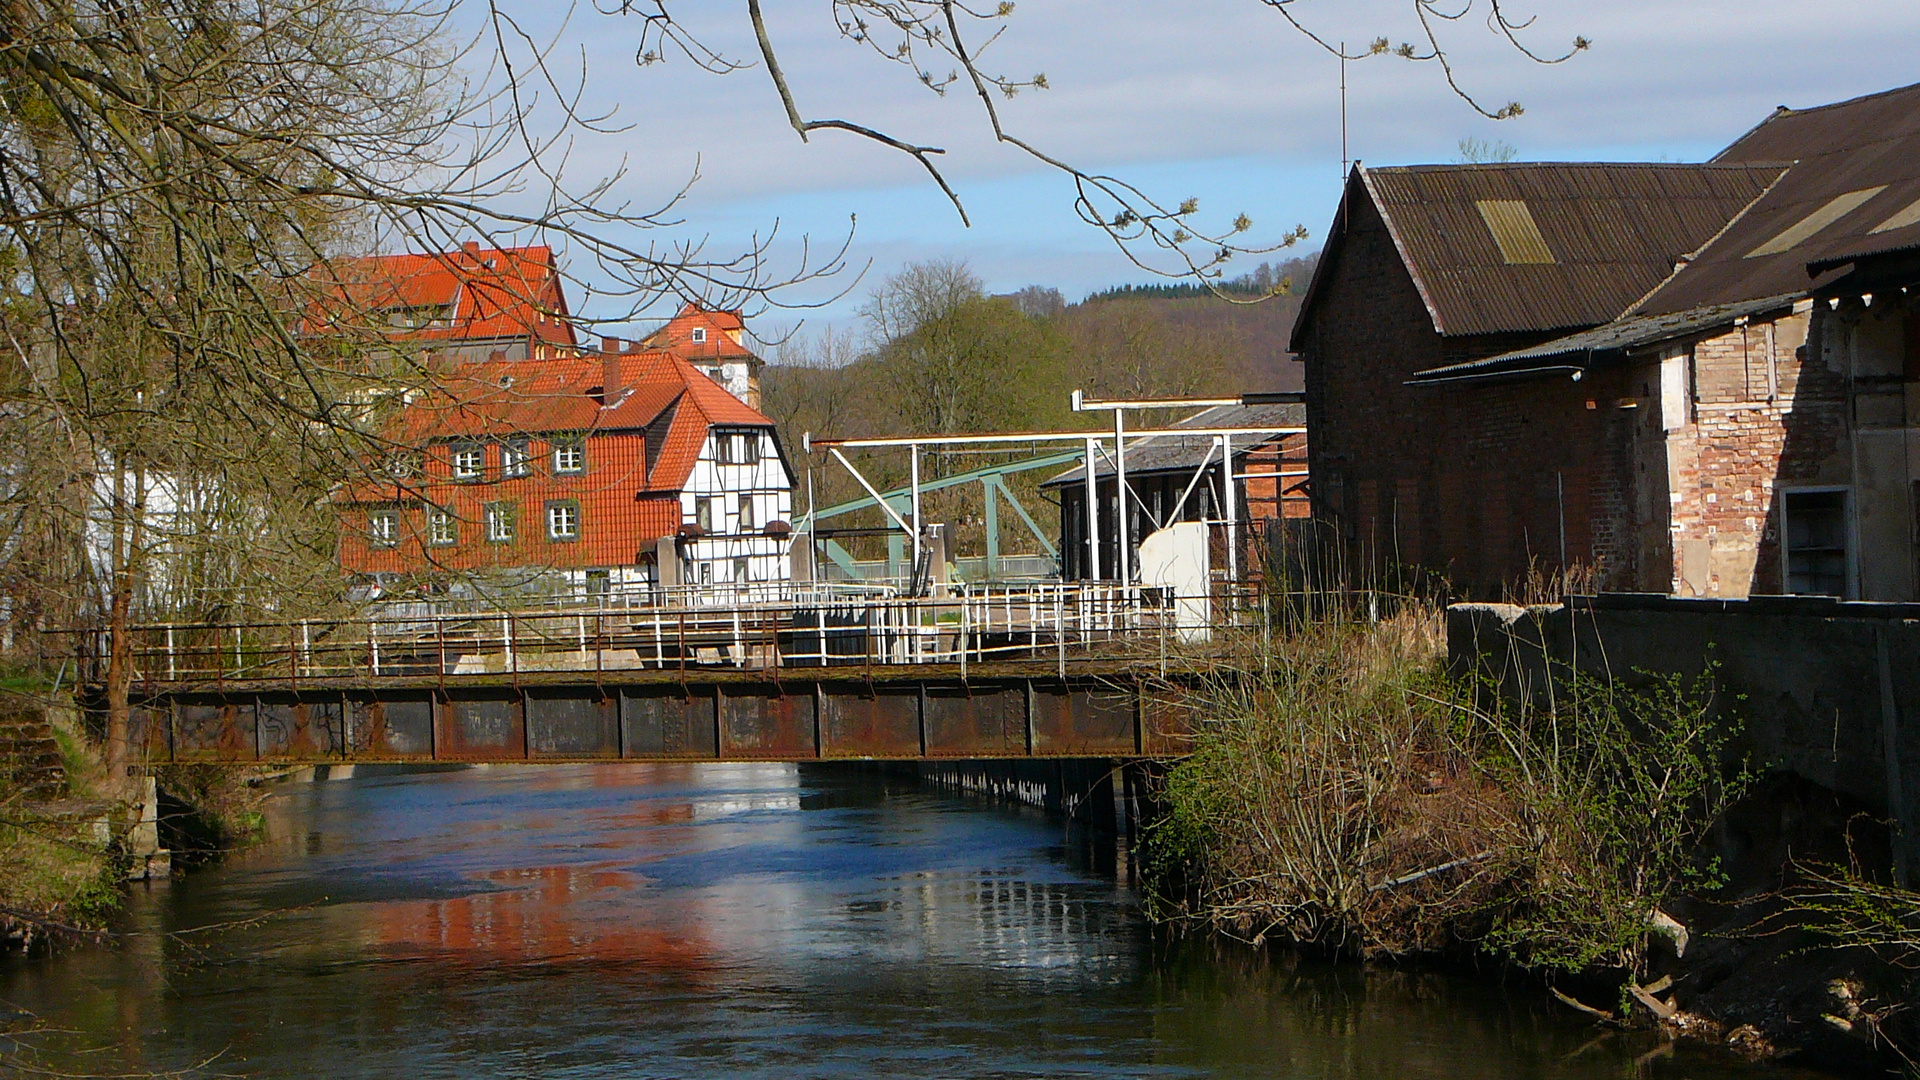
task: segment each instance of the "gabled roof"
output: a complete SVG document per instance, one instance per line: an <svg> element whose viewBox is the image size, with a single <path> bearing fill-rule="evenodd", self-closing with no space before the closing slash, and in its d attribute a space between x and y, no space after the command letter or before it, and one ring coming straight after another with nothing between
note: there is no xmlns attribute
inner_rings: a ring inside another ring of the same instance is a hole
<svg viewBox="0 0 1920 1080"><path fill-rule="evenodd" d="M1808 268L1920 245L1920 84L1812 109L1780 109L1713 159L1718 165L1765 159L1793 162L1786 174L1683 268L1632 310L1638 313L1667 313L1791 292L1807 293L1817 285Z"/></svg>
<svg viewBox="0 0 1920 1080"><path fill-rule="evenodd" d="M1155 436L1128 443L1126 463L1129 476L1171 471L1190 472L1217 451L1213 436ZM1305 405L1297 403L1216 406L1166 426L1177 428L1305 427ZM1084 482L1085 469L1083 465L1049 478L1041 486L1051 487ZM1268 436L1237 436L1234 449L1237 455L1285 436L1276 434ZM1112 462L1105 457L1095 457L1095 477L1108 477L1114 473Z"/></svg>
<svg viewBox="0 0 1920 1080"><path fill-rule="evenodd" d="M393 339L424 342L529 338L554 345L574 346L575 338L558 269L551 249L543 245L489 250L471 242L455 252L338 258L314 268L309 277L335 299L318 301L310 308L306 329L310 333L368 330ZM426 326L395 325L387 313L434 308L451 309L451 317Z"/></svg>
<svg viewBox="0 0 1920 1080"><path fill-rule="evenodd" d="M665 418L668 427L655 460L649 462L641 491L678 491L686 485L710 426L771 428L774 421L738 400L684 360L658 349L614 355L598 354L533 362L494 362L462 365L439 377L431 388L408 402L397 416L394 441L410 445L467 438L498 438L516 434L583 433L642 430ZM617 365L618 389L608 398L605 389L610 365Z"/></svg>
<svg viewBox="0 0 1920 1080"><path fill-rule="evenodd" d="M643 347L667 350L686 359L695 361L721 359L759 359L744 342L744 324L741 311L712 309L690 301L664 326L640 341ZM694 340L696 330L705 330L703 342Z"/></svg>
<svg viewBox="0 0 1920 1080"><path fill-rule="evenodd" d="M1609 321L1665 279L1678 261L1699 248L1782 174L1784 165L1734 162L1701 164L1562 163L1450 165L1371 168L1356 165L1297 326L1306 326L1323 276L1334 271L1352 200L1365 197L1377 208L1439 334L1451 336L1578 329Z"/></svg>

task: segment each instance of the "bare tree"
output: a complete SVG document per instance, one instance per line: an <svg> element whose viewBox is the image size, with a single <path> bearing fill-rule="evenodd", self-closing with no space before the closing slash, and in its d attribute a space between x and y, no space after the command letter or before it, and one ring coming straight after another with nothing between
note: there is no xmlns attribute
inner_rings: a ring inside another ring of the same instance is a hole
<svg viewBox="0 0 1920 1080"><path fill-rule="evenodd" d="M1216 227L1201 226L1197 199L1169 200L1156 197L1121 177L1085 169L1016 133L1004 120L998 102L1050 86L1045 74L1011 75L986 65L992 49L1008 27L1016 5L1006 1L979 8L957 0L828 0L826 10L842 38L867 46L880 61L901 66L923 89L942 97L953 90L975 97L994 139L1071 178L1075 189L1073 211L1086 223L1106 232L1131 261L1149 271L1216 282L1236 255L1274 251L1306 236L1299 226L1261 243L1250 239L1251 220L1243 213ZM731 74L757 65L765 70L791 127L803 142L818 133L840 133L876 142L914 158L948 197L964 223L968 220L964 204L937 164L946 150L891 133L857 119L808 116L798 91L781 67L778 48L757 0L746 2L757 54L753 61L724 56L674 18L675 0L625 0L606 11L643 20L635 57L641 65L657 63L676 53L714 74ZM1258 0L1294 29L1327 52L1353 61L1381 55L1438 66L1450 91L1485 118L1507 119L1523 112L1517 101L1491 107L1462 84L1446 39L1450 28L1482 15L1487 30L1532 61L1558 65L1591 45L1578 36L1564 52L1541 52L1523 39L1534 19L1513 17L1502 0L1408 0L1412 20L1401 44L1379 35L1367 47L1350 53L1303 17L1300 0Z"/></svg>

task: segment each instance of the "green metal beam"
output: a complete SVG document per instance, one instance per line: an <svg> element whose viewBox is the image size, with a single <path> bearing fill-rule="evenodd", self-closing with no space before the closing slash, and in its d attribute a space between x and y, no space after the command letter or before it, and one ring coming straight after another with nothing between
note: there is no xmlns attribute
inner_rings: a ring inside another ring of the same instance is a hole
<svg viewBox="0 0 1920 1080"><path fill-rule="evenodd" d="M1047 467L1084 462L1084 451L1070 451L981 468L923 483L919 489L924 493L964 484ZM805 521L816 522L877 505L871 495L814 511L806 517ZM910 500L911 487L901 487L882 493L883 497L897 508L902 504L897 500ZM1023 508L1020 514L1027 517Z"/></svg>
<svg viewBox="0 0 1920 1080"><path fill-rule="evenodd" d="M993 482L1003 496L1026 525L1034 537L1042 546L1048 556L1057 560L1059 556L1057 549L1010 489L1000 477L994 477Z"/></svg>

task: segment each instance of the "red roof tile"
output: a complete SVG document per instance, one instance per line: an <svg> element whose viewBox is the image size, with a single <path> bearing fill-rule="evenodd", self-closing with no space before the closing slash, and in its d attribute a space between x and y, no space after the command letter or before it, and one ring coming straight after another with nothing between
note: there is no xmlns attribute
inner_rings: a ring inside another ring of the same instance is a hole
<svg viewBox="0 0 1920 1080"><path fill-rule="evenodd" d="M744 404L679 357L657 349L613 355L596 354L547 360L460 365L444 376L434 388L406 405L395 419L392 437L399 443L430 448L422 476L416 481L360 484L339 493L343 519L340 561L349 571L405 573L502 567L628 566L658 538L672 534L682 521L678 493L687 483L712 426L773 428L771 419ZM451 479L449 444L467 438L491 442L512 434L530 437L530 476L501 478L500 448L486 445L484 477L476 483ZM577 499L581 509L581 538L567 543L546 540L544 513L548 500ZM554 475L548 434L586 434L584 473ZM518 537L509 545L484 541L484 507L491 502L512 502L518 509ZM400 512L400 543L390 548L369 545L365 516L380 508ZM425 544L428 505L450 509L458 524L459 542L438 548ZM602 401L608 370L619 376L610 405ZM649 440L659 447L656 460L646 460Z"/></svg>
<svg viewBox="0 0 1920 1080"><path fill-rule="evenodd" d="M688 303L663 327L644 338L640 343L644 348L663 349L689 360L759 358L744 344L744 322L740 311L710 309L695 303ZM695 342L694 331L705 330L704 341Z"/></svg>
<svg viewBox="0 0 1920 1080"><path fill-rule="evenodd" d="M339 331L348 318L368 321L368 328L399 340L450 341L531 337L545 343L570 347L576 343L560 276L551 249L544 245L490 250L471 243L456 252L407 254L335 259L311 272L323 289L338 295L338 301L316 303L309 314L307 330L316 334ZM382 313L404 308L443 308L452 307L452 318L425 326L382 326Z"/></svg>

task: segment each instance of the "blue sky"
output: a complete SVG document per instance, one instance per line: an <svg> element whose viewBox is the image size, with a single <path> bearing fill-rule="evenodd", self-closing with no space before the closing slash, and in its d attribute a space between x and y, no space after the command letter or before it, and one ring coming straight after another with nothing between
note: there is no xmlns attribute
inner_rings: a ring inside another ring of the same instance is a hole
<svg viewBox="0 0 1920 1080"><path fill-rule="evenodd" d="M548 9L501 0L538 37L556 40L556 68L586 74L584 105L614 112L618 131L580 137L569 146L568 175L578 182L624 170L613 194L645 206L670 195L698 170L699 180L675 211L682 224L644 237L652 241L703 239L712 251L733 250L779 223L775 263L792 267L804 235L816 251L852 237L847 274L779 296L794 305L833 301L818 310L765 310L752 321L768 337L805 321L805 331L852 326L860 297L872 281L912 259L963 258L998 292L1041 283L1074 298L1110 284L1149 279L1073 213L1067 179L992 141L975 99L930 94L905 71L838 35L827 0L770 0L768 26L804 115L841 117L948 150L942 165L973 217L968 229L911 159L847 135L824 131L803 145L790 130L764 70L711 75L678 56L645 68L633 61L641 20L576 8L564 24ZM1462 137L1509 142L1524 160L1701 160L1759 121L1776 105L1813 106L1920 79L1920 4L1910 0L1856 0L1814 8L1792 0L1616 0L1603 4L1540 0L1503 10L1535 19L1522 38L1541 52L1561 52L1577 33L1593 40L1592 49L1561 65L1536 65L1487 29L1487 0L1477 6L1443 30L1460 83L1491 106L1517 99L1525 113L1500 123L1482 118L1448 90L1438 67L1380 56L1348 65L1351 153L1375 165L1454 160ZM1316 250L1338 197L1340 148L1337 62L1257 0L1021 0L982 66L1021 76L1044 71L1051 87L1002 104L1011 131L1084 168L1113 172L1169 203L1193 195L1212 226L1248 213L1256 242L1305 224L1311 234L1300 250ZM1296 16L1330 40L1404 39L1418 33L1411 0L1294 0ZM743 5L670 7L708 43L732 58L756 59Z"/></svg>

